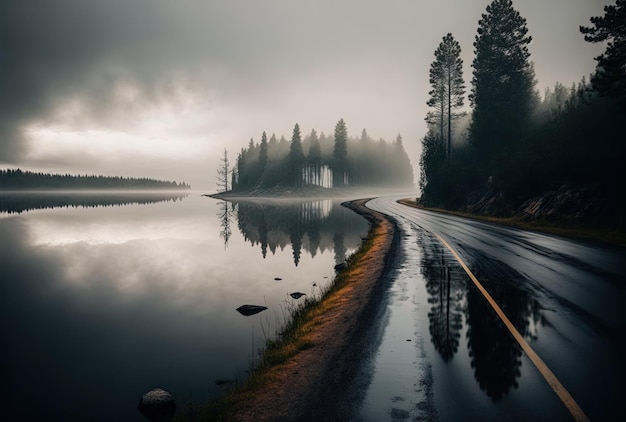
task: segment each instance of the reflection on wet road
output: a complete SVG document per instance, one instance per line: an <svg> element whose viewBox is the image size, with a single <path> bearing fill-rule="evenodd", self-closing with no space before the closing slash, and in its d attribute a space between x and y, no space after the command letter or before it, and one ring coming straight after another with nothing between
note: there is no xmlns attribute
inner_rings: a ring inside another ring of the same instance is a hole
<svg viewBox="0 0 626 422"><path fill-rule="evenodd" d="M622 357L623 335L626 331L626 251L608 248L410 208L396 203L395 199L379 198L368 203L369 207L393 216L403 233L400 252L389 289L383 332L367 367L371 371L355 420L572 420L571 415L537 370L451 253L435 236L440 235L460 256L499 305L518 331L547 365L592 420L612 420L618 413L623 388L620 382L626 368Z"/></svg>

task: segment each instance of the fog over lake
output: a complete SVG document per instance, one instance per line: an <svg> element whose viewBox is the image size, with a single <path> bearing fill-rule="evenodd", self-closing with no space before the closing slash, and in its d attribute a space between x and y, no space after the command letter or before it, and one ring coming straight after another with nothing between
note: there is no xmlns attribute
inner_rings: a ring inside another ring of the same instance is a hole
<svg viewBox="0 0 626 422"><path fill-rule="evenodd" d="M0 197L0 267L0 305L5 347L1 348L2 382L10 419L83 420L143 420L136 407L142 394L157 386L172 392L180 405L191 400L200 401L222 390L223 384L244 377L267 338L288 318L290 308L306 298L295 299L288 295L295 292L316 295L334 276L334 266L357 248L369 229L366 221L334 200L287 202L224 202L192 193L188 195L98 196L69 195L51 204L49 196L4 195ZM249 317L235 310L245 303L269 308Z"/></svg>

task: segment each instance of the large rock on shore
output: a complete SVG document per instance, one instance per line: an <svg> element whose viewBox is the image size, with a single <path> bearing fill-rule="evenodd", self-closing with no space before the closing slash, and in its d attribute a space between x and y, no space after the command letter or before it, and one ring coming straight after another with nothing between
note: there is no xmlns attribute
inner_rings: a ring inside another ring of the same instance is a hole
<svg viewBox="0 0 626 422"><path fill-rule="evenodd" d="M170 393L160 388L154 388L154 389L144 394L139 402L138 409L142 415L152 422L167 422L171 421L176 411L176 406L174 398Z"/></svg>

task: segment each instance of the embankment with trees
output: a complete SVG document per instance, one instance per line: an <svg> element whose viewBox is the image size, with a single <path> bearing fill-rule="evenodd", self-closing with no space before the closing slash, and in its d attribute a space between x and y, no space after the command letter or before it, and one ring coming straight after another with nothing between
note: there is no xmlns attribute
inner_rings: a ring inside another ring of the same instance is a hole
<svg viewBox="0 0 626 422"><path fill-rule="evenodd" d="M429 114L425 117L430 129L422 140L420 183L422 205L485 215L550 220L625 228L625 223L621 203L621 184L626 177L623 119L626 115L626 34L623 29L626 21L626 0L617 0L616 5L605 6L605 15L591 18L591 26L578 28L587 42L607 42L606 51L598 58L595 73L568 88L559 82L540 96L528 46L532 42L525 20L514 7L512 0L493 0L480 20L474 42L473 72L468 95L471 108L469 112L463 109L467 88L464 81L460 45L451 34L446 35L437 49L430 71Z"/></svg>

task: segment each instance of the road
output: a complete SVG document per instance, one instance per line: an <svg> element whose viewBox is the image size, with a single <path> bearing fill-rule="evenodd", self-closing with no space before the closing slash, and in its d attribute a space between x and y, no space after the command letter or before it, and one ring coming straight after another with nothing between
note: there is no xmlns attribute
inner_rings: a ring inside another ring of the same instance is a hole
<svg viewBox="0 0 626 422"><path fill-rule="evenodd" d="M370 208L384 213L396 220L402 232L402 243L389 280L379 327L373 327L366 359L355 377L342 415L344 419L369 421L396 420L571 420L588 418L592 420L623 420L626 367L624 351L626 328L626 250L593 244L411 208L397 203L395 198L378 198L366 204ZM459 261L463 262L503 314L528 348L524 350ZM534 353L546 367L540 369L530 356ZM554 376L548 385L546 372Z"/></svg>

